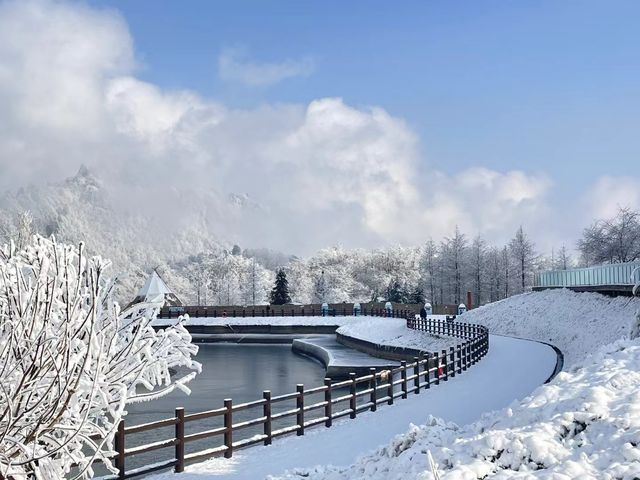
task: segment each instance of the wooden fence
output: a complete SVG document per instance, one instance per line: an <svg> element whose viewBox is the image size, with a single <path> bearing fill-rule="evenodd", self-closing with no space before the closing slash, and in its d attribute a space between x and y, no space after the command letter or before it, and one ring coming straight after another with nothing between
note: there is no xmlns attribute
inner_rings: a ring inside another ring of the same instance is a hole
<svg viewBox="0 0 640 480"><path fill-rule="evenodd" d="M158 318L176 318L187 313L190 317L206 317L210 318L225 317L239 318L260 317L276 317L321 316L323 312L320 304L311 304L309 305L268 305L244 307L240 306L199 306L163 307L158 314ZM371 304L361 304L360 315L387 316L398 318L405 318L409 315L419 313L420 305L394 304L392 313L388 315L383 304ZM353 304L329 304L327 316L353 316Z"/></svg>
<svg viewBox="0 0 640 480"><path fill-rule="evenodd" d="M286 435L304 436L306 429L318 426L331 427L334 420L346 417L354 419L363 411L375 411L382 405L391 405L398 399L406 399L409 394L418 394L465 371L488 353L489 343L488 329L483 326L436 319L417 319L411 316L407 318L407 327L439 335L449 335L463 340L454 347L420 357L415 357L408 364L405 359L397 369L379 371L372 367L368 375L357 377L353 372L346 381L335 382L325 377L324 385L308 389L302 384L298 384L295 392L274 396L268 391L263 392L262 399L235 405L231 399L224 400L223 407L207 411L187 414L183 408L176 408L173 417L145 424L126 426L124 419L120 422L115 439L115 454L113 458L118 474L105 477L113 480L130 478L160 470L171 468L176 472L183 472L185 464L218 456L232 457L234 451L257 444L270 445L274 439ZM127 470L125 459L148 452L173 448L173 454L165 461ZM139 433L165 429L172 426L173 434L168 438L137 446L127 447L128 438ZM204 420L218 418L222 423L215 428L186 433L189 425L201 425ZM189 453L185 452L185 445L205 439L210 442L209 447ZM238 432L251 427L259 429L257 434L241 439L236 438ZM253 412L248 419L245 412ZM244 413L244 418L239 418L240 411Z"/></svg>

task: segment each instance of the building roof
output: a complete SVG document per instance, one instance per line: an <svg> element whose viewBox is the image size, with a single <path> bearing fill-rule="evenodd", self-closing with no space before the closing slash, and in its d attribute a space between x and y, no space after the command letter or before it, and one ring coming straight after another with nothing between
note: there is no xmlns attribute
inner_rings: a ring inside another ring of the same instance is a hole
<svg viewBox="0 0 640 480"><path fill-rule="evenodd" d="M161 303L165 305L173 306L182 305L182 303L170 289L158 273L154 270L148 278L143 286L139 291L136 297L132 303L150 302L151 303Z"/></svg>

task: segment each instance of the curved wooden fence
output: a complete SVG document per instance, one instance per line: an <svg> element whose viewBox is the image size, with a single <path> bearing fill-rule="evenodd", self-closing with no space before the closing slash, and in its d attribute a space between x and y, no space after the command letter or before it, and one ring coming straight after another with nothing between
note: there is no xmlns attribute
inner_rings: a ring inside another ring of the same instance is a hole
<svg viewBox="0 0 640 480"><path fill-rule="evenodd" d="M222 408L187 414L183 408L177 408L173 417L145 424L128 426L121 420L116 436L114 463L119 473L105 477L112 480L131 478L172 467L176 473L184 471L185 464L217 456L232 457L234 451L257 444L270 445L275 438L292 434L302 436L308 428L319 426L331 427L334 420L346 417L354 419L363 411L375 411L383 405L392 405L398 399L406 399L409 394L418 394L465 371L487 354L490 345L487 327L448 320L432 319L425 320L407 317L407 327L439 335L447 335L462 339L455 347L413 358L409 363L404 359L396 369L379 371L371 367L369 374L358 377L353 372L346 381L335 382L325 377L324 385L308 389L302 384L298 384L295 392L274 396L268 391L263 392L262 399L235 405L231 399L225 399ZM173 448L167 460L127 470L126 459L156 450ZM136 446L128 446L130 437L143 432L167 430L172 427L173 433L167 438ZM213 418L220 422L213 428L187 432L190 426L202 425ZM209 447L186 453L185 446L206 439ZM238 432L251 428L260 430L253 435L238 440Z"/></svg>

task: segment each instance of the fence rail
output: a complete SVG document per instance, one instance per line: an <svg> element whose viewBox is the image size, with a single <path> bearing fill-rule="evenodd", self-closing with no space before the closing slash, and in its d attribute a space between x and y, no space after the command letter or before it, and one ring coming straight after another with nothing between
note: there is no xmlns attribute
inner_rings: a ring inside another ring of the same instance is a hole
<svg viewBox="0 0 640 480"><path fill-rule="evenodd" d="M124 420L120 422L115 439L114 462L118 474L105 477L114 480L131 478L172 467L176 473L183 472L187 463L217 456L232 457L234 451L257 444L270 445L276 437L295 434L302 437L308 428L319 426L331 427L334 420L345 417L355 419L363 411L375 411L382 405L392 405L396 399L405 399L411 394L417 394L460 374L476 363L488 352L489 344L488 329L483 326L438 319L418 319L410 315L406 319L408 328L463 339L455 347L413 358L409 363L403 359L399 367L381 371L371 368L368 374L358 377L352 372L347 380L335 382L326 377L323 385L309 389L298 383L295 392L273 396L269 390L264 391L261 399L234 405L232 398L224 400L223 407L202 412L186 414L183 408L176 408L173 418L127 427ZM126 470L126 458L157 450L173 448L172 458L143 467ZM172 437L133 447L127 447L127 438L138 433L164 429L172 426L174 431ZM210 418L222 418L222 426L185 434L187 424ZM184 445L204 439L213 439L210 447L186 454ZM243 439L235 439L237 431L262 426L259 433ZM239 419L238 412L254 412L252 418ZM281 423L288 418L288 423Z"/></svg>
<svg viewBox="0 0 640 480"><path fill-rule="evenodd" d="M628 263L611 264L582 268L542 272L535 275L534 280L534 288L575 287L620 286L633 286L635 278L637 278L638 274L634 277L634 270L640 267L640 262L630 262Z"/></svg>
<svg viewBox="0 0 640 480"><path fill-rule="evenodd" d="M190 317L205 317L209 318L226 317L239 318L262 317L274 317L323 316L323 308L319 305L297 305L275 306L271 305L244 307L240 306L195 306L163 307L158 314L158 318L176 318L187 313ZM409 315L419 313L420 305L402 305L402 309L397 304L389 314L382 304L362 304L359 315L365 315L400 318L405 318ZM324 316L354 316L353 304L331 304Z"/></svg>

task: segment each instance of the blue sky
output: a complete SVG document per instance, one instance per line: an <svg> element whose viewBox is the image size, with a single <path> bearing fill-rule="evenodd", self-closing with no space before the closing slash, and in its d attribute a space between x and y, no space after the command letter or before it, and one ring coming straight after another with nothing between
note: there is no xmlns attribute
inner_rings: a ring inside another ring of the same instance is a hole
<svg viewBox="0 0 640 480"><path fill-rule="evenodd" d="M226 239L247 246L266 246L303 254L337 242L349 247L413 244L450 235L457 226L470 236L480 234L496 245L507 243L521 224L538 243L541 252L574 244L582 229L595 219L612 216L620 205L640 209L639 153L640 97L640 2L553 1L483 2L289 1L0 0L0 191L24 184L58 181L87 164L107 185L123 190L116 196L124 206L139 204L138 198L159 198L150 214L181 216L186 208ZM243 214L229 213L224 200L245 197ZM173 193L158 196L154 189L169 186ZM187 198L193 205L178 207ZM284 236L283 231L306 232Z"/></svg>
<svg viewBox="0 0 640 480"><path fill-rule="evenodd" d="M137 76L169 89L189 88L233 106L248 108L266 102L308 102L319 97L336 96L355 106L377 105L406 120L420 138L426 162L448 172L479 164L497 170L518 169L549 172L554 181L570 189L575 182L587 182L602 174L636 170L640 148L640 31L636 25L640 14L640 3L594 1L478 2L309 2L215 1L165 2L141 0L129 1L97 1L90 4L115 8L124 15L132 34L141 68ZM315 69L307 76L287 79L271 87L246 87L219 79L216 58L224 48L243 48L248 59L259 62L279 62L289 59L312 58Z"/></svg>

